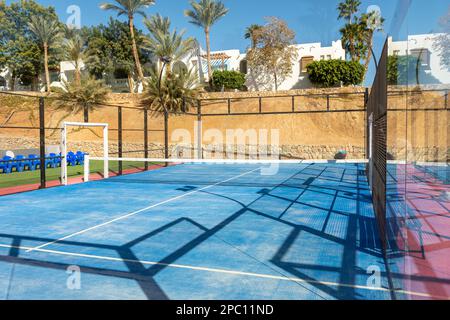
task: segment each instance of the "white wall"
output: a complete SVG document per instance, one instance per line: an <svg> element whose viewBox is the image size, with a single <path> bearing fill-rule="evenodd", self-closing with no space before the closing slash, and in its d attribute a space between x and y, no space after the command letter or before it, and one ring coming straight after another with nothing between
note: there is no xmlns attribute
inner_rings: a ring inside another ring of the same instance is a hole
<svg viewBox="0 0 450 320"><path fill-rule="evenodd" d="M3 87L0 87L0 91L3 90L9 90L9 86L11 78L11 76L9 71L6 67L6 69L0 71L0 76L5 79L6 83L7 84Z"/></svg>
<svg viewBox="0 0 450 320"><path fill-rule="evenodd" d="M199 74L200 78L204 78L205 81L208 81L208 71L207 62L206 58L201 57L201 68L199 71L197 63L200 57L196 53L192 53L181 59L186 65L188 69L194 68ZM212 51L210 55L219 54L224 54L230 58L224 60L225 69L230 71L232 70L239 71L240 67L240 61L242 60L242 56L239 50L225 50L221 51ZM212 64L213 72L215 69L222 70L222 59L212 59ZM201 49L200 56L206 56L206 50Z"/></svg>
<svg viewBox="0 0 450 320"><path fill-rule="evenodd" d="M73 74L75 70L75 62L73 61L63 61L61 62L60 63L60 77L61 81L69 81ZM85 65L83 61L79 61L81 71L85 69Z"/></svg>
<svg viewBox="0 0 450 320"><path fill-rule="evenodd" d="M446 84L450 84L450 72L445 66L441 65L441 61L440 52L437 51L434 45L438 37L444 34L424 34L422 35L410 35L406 41L393 41L392 37L389 37L389 55L393 55L396 54L400 56L411 55L411 50L418 49L427 49L430 53L430 63L429 68L425 72L433 77L437 80L437 83ZM431 83L423 83L427 85ZM436 80L435 82L431 84L436 84Z"/></svg>

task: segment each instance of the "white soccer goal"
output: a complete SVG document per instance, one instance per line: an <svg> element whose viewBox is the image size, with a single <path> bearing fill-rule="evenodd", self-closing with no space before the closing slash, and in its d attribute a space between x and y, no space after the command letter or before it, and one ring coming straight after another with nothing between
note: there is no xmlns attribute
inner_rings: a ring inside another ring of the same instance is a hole
<svg viewBox="0 0 450 320"><path fill-rule="evenodd" d="M61 166L61 182L64 186L68 184L67 168L67 131L69 127L99 127L103 128L103 156L102 160L104 161L104 177L105 179L109 178L109 164L108 159L109 155L108 142L108 131L109 125L104 123L88 123L68 122L64 122L62 129L61 142L61 153L62 157ZM84 173L84 177L85 181L89 181L89 168L85 168ZM89 155L85 155L85 162L89 167Z"/></svg>

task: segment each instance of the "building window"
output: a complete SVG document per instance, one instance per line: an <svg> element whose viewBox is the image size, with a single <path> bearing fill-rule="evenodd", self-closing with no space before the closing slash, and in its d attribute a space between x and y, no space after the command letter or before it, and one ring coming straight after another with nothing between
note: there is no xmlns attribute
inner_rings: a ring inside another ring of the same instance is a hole
<svg viewBox="0 0 450 320"><path fill-rule="evenodd" d="M4 78L0 76L0 87L6 87L6 82L5 78Z"/></svg>
<svg viewBox="0 0 450 320"><path fill-rule="evenodd" d="M423 48L421 49L412 49L410 55L420 61L422 67L429 67L430 65L430 53L428 49Z"/></svg>
<svg viewBox="0 0 450 320"><path fill-rule="evenodd" d="M244 74L247 74L248 72L248 65L247 60L242 60L240 63L240 72Z"/></svg>
<svg viewBox="0 0 450 320"><path fill-rule="evenodd" d="M332 59L331 55L327 55L327 59L330 60Z"/></svg>
<svg viewBox="0 0 450 320"><path fill-rule="evenodd" d="M312 56L305 56L307 57L302 57L300 63L301 73L306 73L307 71L307 66L314 62L314 57Z"/></svg>
<svg viewBox="0 0 450 320"><path fill-rule="evenodd" d="M325 56L323 55L321 55L320 58L320 60L325 60Z"/></svg>
<svg viewBox="0 0 450 320"><path fill-rule="evenodd" d="M394 50L393 53L394 56L399 56L400 52L400 50Z"/></svg>

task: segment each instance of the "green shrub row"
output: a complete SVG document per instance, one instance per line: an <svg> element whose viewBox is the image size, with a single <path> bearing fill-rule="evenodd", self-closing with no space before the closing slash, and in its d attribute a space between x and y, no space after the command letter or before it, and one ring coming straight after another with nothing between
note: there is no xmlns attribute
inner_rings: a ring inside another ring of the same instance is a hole
<svg viewBox="0 0 450 320"><path fill-rule="evenodd" d="M214 90L219 91L223 89L228 90L235 90L233 89L241 90L243 89L246 81L245 76L243 73L236 71L221 71L215 70L213 73L211 85Z"/></svg>
<svg viewBox="0 0 450 320"><path fill-rule="evenodd" d="M317 86L324 87L333 87L338 86L342 83L344 86L355 85L359 85L364 81L365 67L358 62L333 59L335 60L326 60L316 61L307 66L307 71L311 82Z"/></svg>

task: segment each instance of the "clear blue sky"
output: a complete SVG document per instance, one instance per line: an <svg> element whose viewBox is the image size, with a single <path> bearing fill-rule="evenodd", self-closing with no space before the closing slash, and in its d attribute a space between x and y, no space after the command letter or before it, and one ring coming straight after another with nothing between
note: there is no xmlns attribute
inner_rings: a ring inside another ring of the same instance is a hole
<svg viewBox="0 0 450 320"><path fill-rule="evenodd" d="M249 43L243 37L246 27L254 23L263 24L266 16L276 16L286 20L291 28L297 33L297 43L321 42L325 45L330 45L332 40L339 39L339 30L344 22L338 21L336 8L340 0L334 0L222 0L230 10L229 14L216 24L212 31L212 50L236 49L245 50ZM386 21L385 26L385 34L377 35L375 41L375 51L379 52L387 33L390 33L393 23L398 3L411 3L406 21L396 38L403 38L408 34L419 34L437 31L439 18L446 13L450 5L450 0L362 0L361 10L365 11L370 4L379 6ZM65 22L68 16L66 12L69 5L78 5L81 10L81 22L83 26L93 25L105 22L115 13L101 10L98 5L106 1L100 0L36 0L42 5L55 7L62 21ZM193 25L189 24L187 19L182 12L189 7L189 0L156 0L156 4L147 10L149 15L157 13L170 17L175 27L187 30L187 34L196 38L203 44L204 40L203 31ZM137 27L142 29L141 18L137 18ZM8 4L14 0L7 0Z"/></svg>

